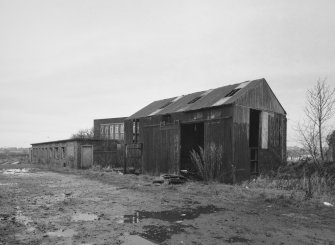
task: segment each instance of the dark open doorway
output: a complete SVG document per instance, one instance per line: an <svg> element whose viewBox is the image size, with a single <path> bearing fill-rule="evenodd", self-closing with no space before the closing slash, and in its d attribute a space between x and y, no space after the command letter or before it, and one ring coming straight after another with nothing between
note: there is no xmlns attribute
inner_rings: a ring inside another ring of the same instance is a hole
<svg viewBox="0 0 335 245"><path fill-rule="evenodd" d="M199 154L200 150L200 147L204 148L204 123L196 123L192 124L182 124L181 127L181 148L180 165L180 169L183 170L187 170L193 172L197 172L197 170L196 166L192 163L190 155L191 151L194 150L198 152Z"/></svg>
<svg viewBox="0 0 335 245"><path fill-rule="evenodd" d="M258 110L250 109L249 128L249 137L250 157L250 168L251 174L257 174L259 173L258 160L259 143L260 121L260 111Z"/></svg>

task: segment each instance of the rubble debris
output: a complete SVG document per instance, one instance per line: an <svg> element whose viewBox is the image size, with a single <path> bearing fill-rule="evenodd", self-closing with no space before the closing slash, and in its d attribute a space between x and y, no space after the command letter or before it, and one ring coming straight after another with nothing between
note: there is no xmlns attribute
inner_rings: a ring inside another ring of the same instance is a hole
<svg viewBox="0 0 335 245"><path fill-rule="evenodd" d="M328 202L323 202L324 205L329 207L333 207L334 205Z"/></svg>
<svg viewBox="0 0 335 245"><path fill-rule="evenodd" d="M63 194L67 197L71 196L72 194L72 192L66 192Z"/></svg>
<svg viewBox="0 0 335 245"><path fill-rule="evenodd" d="M182 184L186 182L186 179L184 178L172 178L168 180L168 184Z"/></svg>
<svg viewBox="0 0 335 245"><path fill-rule="evenodd" d="M194 172L191 172L187 170L180 170L180 175L181 175L186 178L192 180L199 181L204 179L198 174Z"/></svg>
<svg viewBox="0 0 335 245"><path fill-rule="evenodd" d="M164 183L164 179L156 179L152 181L154 182L152 183L157 184L163 184Z"/></svg>
<svg viewBox="0 0 335 245"><path fill-rule="evenodd" d="M170 184L182 184L186 182L187 180L186 178L180 175L169 174L165 174L161 176L164 180L167 180L167 183Z"/></svg>

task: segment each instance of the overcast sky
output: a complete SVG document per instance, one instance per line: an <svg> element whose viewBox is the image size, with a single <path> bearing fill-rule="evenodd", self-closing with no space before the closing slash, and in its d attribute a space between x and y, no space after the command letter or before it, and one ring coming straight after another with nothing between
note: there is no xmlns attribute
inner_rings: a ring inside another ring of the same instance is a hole
<svg viewBox="0 0 335 245"><path fill-rule="evenodd" d="M92 127L94 118L129 116L152 101L160 99L260 78L265 78L288 113L288 145L295 145L293 125L302 118L306 89L312 86L318 78L328 77L328 83L335 87L335 0L322 1L291 0L283 1L257 0L233 1L159 0L90 0L40 0L0 0L0 146L19 146L28 147L30 143L68 138L79 129Z"/></svg>

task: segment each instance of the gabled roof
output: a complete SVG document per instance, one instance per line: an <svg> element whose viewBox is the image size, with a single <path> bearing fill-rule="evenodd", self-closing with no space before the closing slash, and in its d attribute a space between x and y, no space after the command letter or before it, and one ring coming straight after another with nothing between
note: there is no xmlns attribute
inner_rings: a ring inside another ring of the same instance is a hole
<svg viewBox="0 0 335 245"><path fill-rule="evenodd" d="M259 80L248 81L231 85L229 85L205 91L197 92L189 94L171 98L155 101L135 113L126 119L140 118L149 116L169 114L177 112L183 112L196 110L230 104L234 103L234 102L244 91L248 90L248 87L253 85L256 83L260 83L266 79L257 79Z"/></svg>

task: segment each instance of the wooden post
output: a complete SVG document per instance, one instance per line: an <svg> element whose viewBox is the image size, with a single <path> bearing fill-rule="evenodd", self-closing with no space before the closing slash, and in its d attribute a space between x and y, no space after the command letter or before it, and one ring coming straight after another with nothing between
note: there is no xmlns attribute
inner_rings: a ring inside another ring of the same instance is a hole
<svg viewBox="0 0 335 245"><path fill-rule="evenodd" d="M127 172L127 144L124 144L124 155L123 153L124 161L124 174L128 173Z"/></svg>

